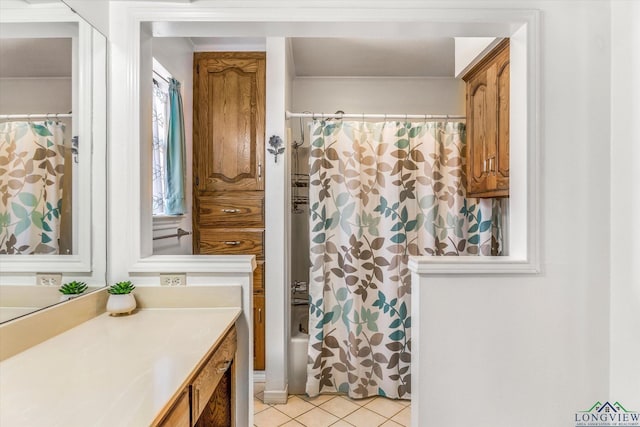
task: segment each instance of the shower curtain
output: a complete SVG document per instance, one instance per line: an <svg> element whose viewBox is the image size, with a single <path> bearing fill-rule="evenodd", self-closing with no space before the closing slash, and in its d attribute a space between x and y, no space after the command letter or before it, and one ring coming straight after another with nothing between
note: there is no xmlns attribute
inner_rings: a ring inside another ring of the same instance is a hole
<svg viewBox="0 0 640 427"><path fill-rule="evenodd" d="M408 255L499 255L501 250L501 231L499 202L489 199L469 199L465 198L464 151L464 123L343 122L315 121L311 124L310 181L309 193L311 242L309 359L306 391L311 397L323 392L343 392L354 398L382 395L392 398L411 398L411 336L410 273L407 265Z"/></svg>
<svg viewBox="0 0 640 427"><path fill-rule="evenodd" d="M0 254L59 254L60 223L63 197L64 161L64 125L51 121L43 122L0 122Z"/></svg>

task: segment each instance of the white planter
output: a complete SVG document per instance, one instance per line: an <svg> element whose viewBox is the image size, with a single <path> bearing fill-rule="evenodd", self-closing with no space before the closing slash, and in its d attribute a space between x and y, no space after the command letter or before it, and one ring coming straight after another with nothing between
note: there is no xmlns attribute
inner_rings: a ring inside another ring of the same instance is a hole
<svg viewBox="0 0 640 427"><path fill-rule="evenodd" d="M127 294L114 295L110 294L107 302L106 311L112 315L127 313L131 313L136 307L136 301L132 293Z"/></svg>

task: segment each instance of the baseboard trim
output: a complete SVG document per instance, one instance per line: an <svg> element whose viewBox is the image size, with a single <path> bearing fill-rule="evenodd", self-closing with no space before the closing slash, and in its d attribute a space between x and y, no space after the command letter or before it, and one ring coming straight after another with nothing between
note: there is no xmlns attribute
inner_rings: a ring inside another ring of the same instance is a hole
<svg viewBox="0 0 640 427"><path fill-rule="evenodd" d="M253 382L263 383L266 382L266 375L265 371L253 371Z"/></svg>
<svg viewBox="0 0 640 427"><path fill-rule="evenodd" d="M288 397L288 386L285 386L285 390L265 390L264 393L263 402L266 404L286 404Z"/></svg>

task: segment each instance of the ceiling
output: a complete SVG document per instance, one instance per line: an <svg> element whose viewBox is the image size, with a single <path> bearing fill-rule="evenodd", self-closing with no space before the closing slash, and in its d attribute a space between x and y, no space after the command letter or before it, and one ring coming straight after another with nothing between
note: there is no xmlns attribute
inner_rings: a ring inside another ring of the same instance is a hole
<svg viewBox="0 0 640 427"><path fill-rule="evenodd" d="M310 76L322 77L337 76L382 77L454 77L455 40L449 37L416 39L354 38L295 38L290 38L295 73L297 77ZM191 37L195 50L264 50L265 44L264 38L236 37Z"/></svg>
<svg viewBox="0 0 640 427"><path fill-rule="evenodd" d="M70 38L1 38L0 43L0 78L25 78L34 77L38 78L49 77L72 77L72 42Z"/></svg>

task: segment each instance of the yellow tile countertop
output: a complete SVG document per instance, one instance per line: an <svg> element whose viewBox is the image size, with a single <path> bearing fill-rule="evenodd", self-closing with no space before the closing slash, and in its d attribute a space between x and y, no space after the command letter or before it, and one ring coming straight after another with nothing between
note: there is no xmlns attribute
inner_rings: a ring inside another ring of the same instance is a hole
<svg viewBox="0 0 640 427"><path fill-rule="evenodd" d="M212 347L216 346L241 314L240 308L172 308L168 309L143 309L129 316L113 317L103 314L0 362L0 426L109 426L148 426L160 412L186 385L189 378Z"/></svg>

